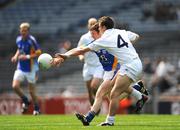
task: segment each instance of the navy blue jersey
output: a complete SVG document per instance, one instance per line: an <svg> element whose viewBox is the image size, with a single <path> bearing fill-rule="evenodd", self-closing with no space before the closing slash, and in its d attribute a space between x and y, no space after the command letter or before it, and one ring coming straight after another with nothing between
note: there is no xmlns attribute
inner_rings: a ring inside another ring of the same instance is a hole
<svg viewBox="0 0 180 130"><path fill-rule="evenodd" d="M94 52L98 55L101 65L102 64L104 70L106 71L110 71L116 69L117 67L121 67L120 66L118 63L118 62L117 58L108 52L108 51L104 49L100 49L100 50Z"/></svg>
<svg viewBox="0 0 180 130"><path fill-rule="evenodd" d="M39 45L36 40L32 35L29 35L25 41L24 39L23 41L22 36L18 36L16 40L16 42L18 49L20 53L21 54L30 55L34 53L35 53L35 51L39 49ZM38 70L37 58L35 58L31 59L33 58L25 60L19 60L18 62L18 66L16 67L24 72L29 72L31 71L33 66L37 66L36 67Z"/></svg>

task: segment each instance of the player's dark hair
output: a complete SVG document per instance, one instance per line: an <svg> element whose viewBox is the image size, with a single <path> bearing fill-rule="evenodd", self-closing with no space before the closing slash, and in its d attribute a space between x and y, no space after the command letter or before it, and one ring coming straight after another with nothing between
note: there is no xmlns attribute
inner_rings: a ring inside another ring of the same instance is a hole
<svg viewBox="0 0 180 130"><path fill-rule="evenodd" d="M110 29L114 28L114 22L112 18L108 16L104 16L100 18L99 17L98 23L99 21L100 26L104 26L107 28L105 29Z"/></svg>
<svg viewBox="0 0 180 130"><path fill-rule="evenodd" d="M98 22L96 23L92 26L90 27L90 31L94 31L99 32L99 23Z"/></svg>

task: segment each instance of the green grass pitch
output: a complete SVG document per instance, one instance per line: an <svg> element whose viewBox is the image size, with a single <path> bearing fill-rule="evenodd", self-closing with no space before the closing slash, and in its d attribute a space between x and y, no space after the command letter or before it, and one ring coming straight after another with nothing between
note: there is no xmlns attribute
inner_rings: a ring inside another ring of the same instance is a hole
<svg viewBox="0 0 180 130"><path fill-rule="evenodd" d="M82 126L81 122L79 120L78 121L74 115L42 115L38 116L26 115L14 116L16 115L9 115L5 116L0 116L0 130L180 130L180 115L117 115L116 118L115 126L107 127L97 126L97 125L105 120L105 116L99 116L94 119L90 126Z"/></svg>

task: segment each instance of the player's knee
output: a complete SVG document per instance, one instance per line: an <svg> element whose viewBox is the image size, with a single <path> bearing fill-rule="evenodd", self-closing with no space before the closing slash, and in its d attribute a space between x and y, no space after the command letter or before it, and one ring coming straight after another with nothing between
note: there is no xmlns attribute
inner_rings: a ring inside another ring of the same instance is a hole
<svg viewBox="0 0 180 130"><path fill-rule="evenodd" d="M29 88L29 93L32 97L34 95L34 91L30 89Z"/></svg>
<svg viewBox="0 0 180 130"><path fill-rule="evenodd" d="M20 86L17 84L12 84L12 88L15 89L19 88Z"/></svg>
<svg viewBox="0 0 180 130"><path fill-rule="evenodd" d="M33 95L33 91L31 90L29 90L29 94L32 95Z"/></svg>
<svg viewBox="0 0 180 130"><path fill-rule="evenodd" d="M12 84L12 88L15 89L20 88L20 81L17 80L13 80Z"/></svg>
<svg viewBox="0 0 180 130"><path fill-rule="evenodd" d="M97 89L96 88L98 87L98 83L94 82L95 83L91 83L91 88Z"/></svg>
<svg viewBox="0 0 180 130"><path fill-rule="evenodd" d="M96 99L103 98L104 96L104 94L102 93L96 93Z"/></svg>
<svg viewBox="0 0 180 130"><path fill-rule="evenodd" d="M118 97L118 93L114 91L110 93L110 100L114 99Z"/></svg>
<svg viewBox="0 0 180 130"><path fill-rule="evenodd" d="M106 97L106 96L108 92L107 90L102 87L101 87L97 90L96 97L97 98L102 98Z"/></svg>

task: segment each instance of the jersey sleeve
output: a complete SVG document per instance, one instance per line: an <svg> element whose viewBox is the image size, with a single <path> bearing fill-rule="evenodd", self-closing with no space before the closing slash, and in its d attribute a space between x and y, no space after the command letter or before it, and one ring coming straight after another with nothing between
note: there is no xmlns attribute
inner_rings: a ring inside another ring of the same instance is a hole
<svg viewBox="0 0 180 130"><path fill-rule="evenodd" d="M78 43L77 47L84 47L84 43L86 42L84 37L82 35Z"/></svg>
<svg viewBox="0 0 180 130"><path fill-rule="evenodd" d="M130 41L132 41L137 40L135 39L139 37L139 35L133 32L129 31L127 31L128 37Z"/></svg>
<svg viewBox="0 0 180 130"><path fill-rule="evenodd" d="M93 43L92 43L88 45L88 49L89 48L94 51L97 51L101 48L99 46Z"/></svg>
<svg viewBox="0 0 180 130"><path fill-rule="evenodd" d="M35 49L36 50L40 49L40 47L38 43L34 37L32 36L31 35L31 39L33 43L33 45Z"/></svg>
<svg viewBox="0 0 180 130"><path fill-rule="evenodd" d="M16 39L16 44L19 49L20 47L19 41L20 43L21 37L19 35Z"/></svg>

